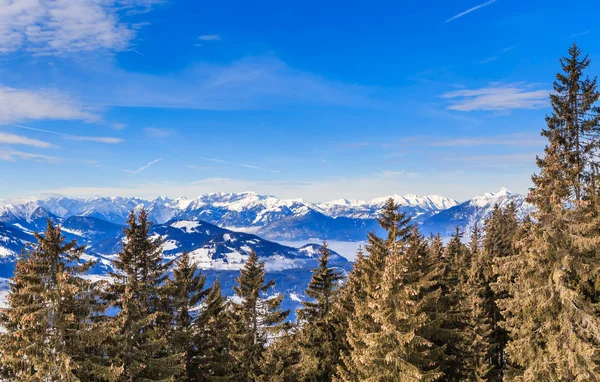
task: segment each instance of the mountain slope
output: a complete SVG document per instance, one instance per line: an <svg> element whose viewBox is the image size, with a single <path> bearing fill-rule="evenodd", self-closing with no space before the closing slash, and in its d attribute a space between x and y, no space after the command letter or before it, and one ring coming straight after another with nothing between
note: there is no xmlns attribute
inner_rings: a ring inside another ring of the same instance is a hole
<svg viewBox="0 0 600 382"><path fill-rule="evenodd" d="M522 219L534 210L533 205L527 203L524 195L512 193L503 187L497 193L487 193L481 196L475 197L465 202L440 212L424 221L420 226L424 234L435 234L439 233L444 237L448 237L453 234L457 226L468 236L474 225L477 224L483 228L485 221L491 214L496 204L503 208L508 207L511 203L515 204L518 218Z"/></svg>

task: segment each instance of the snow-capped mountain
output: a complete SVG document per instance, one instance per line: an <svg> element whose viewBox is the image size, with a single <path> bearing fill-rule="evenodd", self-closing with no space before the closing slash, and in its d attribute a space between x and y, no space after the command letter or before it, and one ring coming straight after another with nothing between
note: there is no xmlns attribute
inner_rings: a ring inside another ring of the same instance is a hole
<svg viewBox="0 0 600 382"><path fill-rule="evenodd" d="M313 239L326 239L332 241L364 241L368 232L382 233L375 219L388 197L379 198L368 201L341 200L317 204L306 203L299 199L284 200L249 192L236 194L230 193L207 194L193 200L161 198L146 200L138 198L105 198L73 199L61 197L0 206L0 277L10 277L18 254L28 242L34 241L33 232L45 230L47 219L60 223L65 237L86 247L86 257L98 262L91 272L96 275L105 276L112 270L112 259L119 250L124 236L123 228L130 211L145 208L154 224L151 229L151 234L164 240L163 250L165 259L175 259L186 249L205 272L209 283L218 277L225 293L232 293L232 286L250 251L254 249L265 264L270 277L276 280L277 286L271 293L284 293L284 306L294 309L299 304L316 262L319 245L309 244L297 249L268 240L298 242ZM501 208L515 202L520 219L534 209L522 196L502 189L497 192L479 196L462 203L440 196L392 195L394 199L422 230L426 234L439 232L446 237L452 233L457 225L467 233L475 223L482 225L497 203ZM345 271L350 270L352 264L335 252L331 258L333 265Z"/></svg>
<svg viewBox="0 0 600 382"><path fill-rule="evenodd" d="M412 194L402 195L394 195L377 198L369 201L341 199L329 202L317 204L317 207L327 215L333 217L341 217L363 219L375 219L387 200L391 198L398 204L405 213L417 218L430 216L438 212L454 206L458 204L456 200L438 195L420 196Z"/></svg>
<svg viewBox="0 0 600 382"><path fill-rule="evenodd" d="M426 234L435 234L440 233L443 237L447 237L454 233L457 226L468 235L468 234L477 223L481 228L497 204L501 208L505 208L514 203L517 213L517 217L522 220L527 215L534 211L534 206L528 203L523 195L512 193L503 187L498 192L485 194L474 198L442 211L424 221L420 226L421 230Z"/></svg>
<svg viewBox="0 0 600 382"><path fill-rule="evenodd" d="M204 195L192 200L184 198L173 199L161 198L146 200L140 198L100 197L85 199L76 199L61 197L30 201L22 204L11 204L0 206L0 221L30 230L42 230L47 218L58 222L76 215L100 219L116 224L125 224L130 211L145 208L153 222L162 224L173 219L182 219L204 221L226 228L247 232L254 232L272 240L304 240L315 238L343 241L363 240L366 233L377 228L376 217L386 200L391 197L400 205L402 210L419 223L441 211L457 204L456 200L440 196L395 195L374 199L370 201L342 200L317 204L308 203L298 199L280 199L251 192L244 193L213 193Z"/></svg>

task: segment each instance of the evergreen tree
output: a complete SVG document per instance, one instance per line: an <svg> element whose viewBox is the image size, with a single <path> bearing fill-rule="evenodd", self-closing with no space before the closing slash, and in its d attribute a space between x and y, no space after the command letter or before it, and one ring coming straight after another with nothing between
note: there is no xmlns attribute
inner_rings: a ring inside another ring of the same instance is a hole
<svg viewBox="0 0 600 382"><path fill-rule="evenodd" d="M381 288L376 291L375 298L368 300L368 306L373 312L373 320L381 326L375 332L365 333L363 340L366 346L360 355L356 354L356 363L359 373L358 380L391 381L430 381L437 380L443 376L440 366L445 359L444 348L431 341L437 326L428 313L439 301L440 291L436 286L436 265L429 262L428 247L426 242L415 228L405 248L396 246L394 251L386 257L386 263L381 282Z"/></svg>
<svg viewBox="0 0 600 382"><path fill-rule="evenodd" d="M173 280L168 281L168 289L173 321L169 333L169 344L172 352L176 354L182 354L181 362L183 369L178 379L185 381L193 381L198 372L195 367L197 363L196 358L204 355L198 353L196 346L198 342L199 329L197 323L199 306L210 291L204 288L205 278L199 271L196 265L191 260L188 254L185 250L174 265L173 272Z"/></svg>
<svg viewBox="0 0 600 382"><path fill-rule="evenodd" d="M165 283L168 277L167 272L170 263L162 261L162 238L151 239L149 233L151 223L148 221L146 212L142 210L137 218L134 212L130 212L123 247L113 265L116 271L111 273L113 281L106 298L118 310L116 314L107 324L110 334L110 339L106 344L106 349L115 367L120 373L120 380L128 381L153 380L160 381L170 379L182 372L181 358L182 354L170 352L166 336L172 319L166 301L166 290Z"/></svg>
<svg viewBox="0 0 600 382"><path fill-rule="evenodd" d="M284 321L290 311L283 311L279 308L284 295L269 298L264 295L276 283L272 280L265 282L266 272L264 268L264 263L260 262L256 254L253 250L236 280L237 284L234 288L235 294L238 300L232 303L232 330L230 334L231 348L231 353L234 358L235 366L231 379L235 381L244 381L257 380L261 375L261 366L265 349L270 335L275 336L285 331Z"/></svg>
<svg viewBox="0 0 600 382"><path fill-rule="evenodd" d="M303 307L297 311L301 327L297 337L301 349L300 356L301 371L302 379L308 381L330 381L333 375L334 370L339 361L340 347L335 319L332 309L336 290L342 277L340 273L334 268L329 267L329 258L331 253L325 242L321 248L318 268L314 269L311 280L305 293L311 300L302 303Z"/></svg>
<svg viewBox="0 0 600 382"><path fill-rule="evenodd" d="M366 249L369 255L357 260L348 280L348 291L351 302L345 304L353 309L348 319L348 326L345 332L345 345L349 349L342 353L341 362L336 373L338 380L347 381L360 381L364 377L361 358L367 346L365 340L369 333L375 333L381 330L381 324L375 320L373 316L374 312L368 302L375 299L381 287L381 281L386 263L386 258L391 254L399 253L405 247L412 230L409 217L399 211L399 207L391 197L386 203L378 219L379 224L387 233L386 238L381 238L373 233L369 233Z"/></svg>
<svg viewBox="0 0 600 382"><path fill-rule="evenodd" d="M472 264L469 250L462 242L462 234L458 227L445 249L441 258L438 257L439 247L435 246L431 248L427 259L430 261L426 265L433 269L431 273L434 281L432 291L439 290L439 296L436 302L427 312L434 325L431 333L427 338L440 347L444 347L445 357L440 365L440 369L444 374L441 380L448 381L463 381L469 379L472 375L472 350L470 346L472 341L472 329L470 325L470 307L468 303L468 297L469 292L467 284L469 266Z"/></svg>
<svg viewBox="0 0 600 382"><path fill-rule="evenodd" d="M547 118L547 128L542 133L549 141L542 158L538 158L539 174L533 177L534 186L529 198L537 207L534 221L527 221L517 235L514 254L495 260L499 276L494 288L502 297L497 303L504 317L504 326L511 335L506 350L511 366L506 373L507 378L529 381L546 380L577 381L600 381L600 320L597 309L599 291L597 283L600 265L600 236L597 228L600 224L594 175L598 164L594 152L597 146L600 117L595 103L600 96L595 81L583 77L583 72L589 64L589 58L581 58L581 51L574 44L569 50L569 56L561 59L563 73L559 73L554 85L555 94L551 95L553 114Z"/></svg>
<svg viewBox="0 0 600 382"><path fill-rule="evenodd" d="M104 309L98 297L98 285L80 278L94 263L81 261L85 247L78 247L75 241L65 243L59 226L55 226L49 219L44 235L34 233L37 243L30 251L21 255L17 262L8 295L8 307L2 311L3 325L6 331L2 336L0 353L3 365L9 369L10 380L35 381L71 381L88 380L94 378L101 379L109 374L109 369L95 358L100 332L95 332L99 313Z"/></svg>
<svg viewBox="0 0 600 382"><path fill-rule="evenodd" d="M231 323L227 308L227 300L223 297L218 278L211 287L204 301L204 306L195 322L197 333L195 339L196 357L194 357L193 369L196 370L196 374L191 376L189 380L198 382L213 381L225 381L231 375L233 359L228 351L230 346L228 337Z"/></svg>
<svg viewBox="0 0 600 382"><path fill-rule="evenodd" d="M496 374L495 380L492 376L491 373L494 368L492 360L494 357L493 353L494 347L490 342L492 338L492 332L490 326L492 319L490 312L490 306L491 290L489 285L491 272L491 260L482 250L481 230L477 224L472 229L469 245L469 250L472 261L471 265L468 270L468 274L466 288L468 292L467 301L470 311L470 325L471 335L469 344L471 357L470 361L471 375L472 379L478 381L490 381L501 380L500 376Z"/></svg>

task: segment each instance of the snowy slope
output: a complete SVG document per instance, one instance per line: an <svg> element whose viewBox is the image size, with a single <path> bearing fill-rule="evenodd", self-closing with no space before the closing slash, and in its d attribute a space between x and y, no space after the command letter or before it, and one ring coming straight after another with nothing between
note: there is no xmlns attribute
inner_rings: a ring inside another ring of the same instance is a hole
<svg viewBox="0 0 600 382"><path fill-rule="evenodd" d="M469 233L476 223L483 228L485 221L491 214L496 204L503 208L508 207L511 203L515 204L518 218L522 219L534 210L533 205L527 203L524 195L512 193L503 187L498 192L490 193L475 197L465 202L438 213L423 222L420 227L425 234L435 233L439 233L444 237L450 236L455 230L457 225L465 233Z"/></svg>

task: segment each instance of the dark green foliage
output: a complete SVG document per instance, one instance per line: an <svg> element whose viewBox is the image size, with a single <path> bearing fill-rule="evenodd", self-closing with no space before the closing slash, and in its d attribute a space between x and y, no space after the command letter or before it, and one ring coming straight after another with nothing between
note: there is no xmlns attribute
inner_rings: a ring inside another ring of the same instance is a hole
<svg viewBox="0 0 600 382"><path fill-rule="evenodd" d="M227 302L222 294L219 281L217 279L209 290L208 294L204 300L203 308L195 323L196 334L195 339L196 356L193 361L193 371L189 381L225 381L231 373L233 369L233 359L229 353L229 340L228 336L231 324L229 315L227 309Z"/></svg>
<svg viewBox="0 0 600 382"><path fill-rule="evenodd" d="M8 307L2 311L2 323L7 332L2 335L0 352L2 361L11 380L38 381L67 381L90 380L93 376L98 378L108 375L109 371L101 362L96 363L97 346L101 333L96 326L98 315L104 308L99 301L97 284L82 279L81 275L94 264L87 262L80 260L84 252L84 247L78 247L74 241L65 243L59 226L55 226L49 221L44 235L35 234L38 243L29 251L21 255L17 263L10 287L8 298Z"/></svg>
<svg viewBox="0 0 600 382"><path fill-rule="evenodd" d="M241 271L234 288L236 299L231 305L232 309L231 313L232 325L230 334L231 350L235 365L235 369L231 376L231 380L238 381L248 381L258 379L261 375L261 364L269 336L281 335L285 330L283 322L290 312L279 309L283 296L265 297L268 290L275 285L273 280L265 282L265 274L264 263L259 262L256 252L252 252Z"/></svg>
<svg viewBox="0 0 600 382"><path fill-rule="evenodd" d="M197 358L204 356L198 353L197 345L199 332L197 325L199 305L210 291L204 289L205 277L199 272L197 267L191 260L185 250L173 267L173 279L168 282L166 291L170 300L170 308L172 319L172 323L168 331L169 345L170 352L181 355L182 372L178 375L178 379L184 381L192 381L198 374L196 368Z"/></svg>
<svg viewBox="0 0 600 382"><path fill-rule="evenodd" d="M548 380L573 381L600 381L600 321L597 306L599 292L597 280L600 267L600 243L596 179L598 164L596 151L599 143L598 137L600 118L595 102L600 98L595 81L584 77L583 73L589 64L588 57L582 58L580 49L574 44L569 50L569 56L561 59L562 72L558 74L551 99L553 114L547 118L547 127L541 134L548 139L543 158L538 158L539 174L533 177L534 186L528 198L537 206L535 221L528 220L517 234L513 252L507 256L495 259L496 270L499 275L493 289L500 297L496 303L504 317L503 325L509 336L506 352L510 363L504 378L529 381Z"/></svg>
<svg viewBox="0 0 600 382"><path fill-rule="evenodd" d="M114 263L114 267L117 271L111 274L114 280L107 295L107 300L120 311L106 324L111 335L106 344L106 351L120 375L119 379L129 381L152 380L163 381L182 373L181 353L172 352L168 345L167 336L172 317L168 309L167 297L165 296L168 264L162 261L162 240L149 238L150 223L147 219L146 213L142 210L137 218L134 212L131 212L125 232L126 238L122 249Z"/></svg>
<svg viewBox="0 0 600 382"><path fill-rule="evenodd" d="M333 375L336 366L339 362L340 348L340 340L337 336L338 332L336 319L333 313L333 307L336 290L342 277L340 273L334 268L329 267L329 260L330 252L325 242L321 249L318 268L314 269L312 278L305 293L311 300L302 303L303 307L297 312L301 327L296 337L300 346L300 360L302 380L311 381L330 381Z"/></svg>

